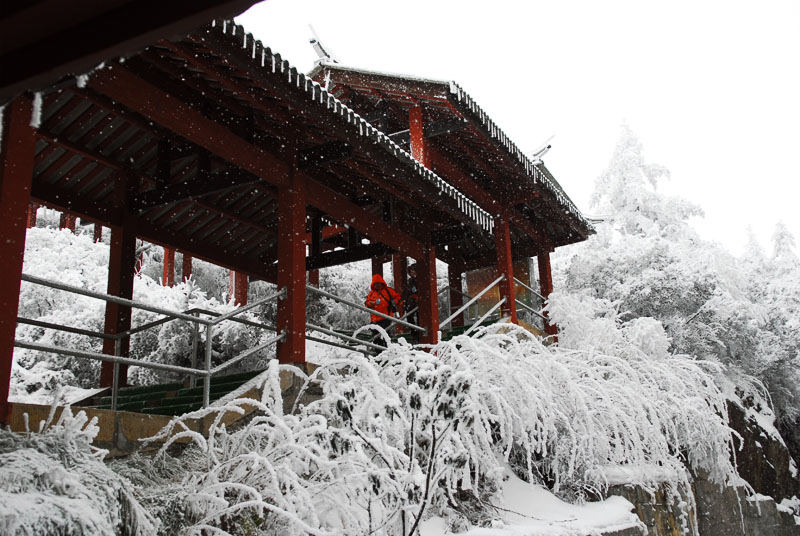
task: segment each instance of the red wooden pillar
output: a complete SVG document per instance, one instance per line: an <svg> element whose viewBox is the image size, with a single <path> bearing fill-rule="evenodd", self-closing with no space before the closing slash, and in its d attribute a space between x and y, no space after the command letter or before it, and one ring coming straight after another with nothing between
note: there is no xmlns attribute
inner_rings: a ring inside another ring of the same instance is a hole
<svg viewBox="0 0 800 536"><path fill-rule="evenodd" d="M232 290L231 295L235 304L241 306L246 305L248 302L249 279L247 275L238 272L232 271L231 274Z"/></svg>
<svg viewBox="0 0 800 536"><path fill-rule="evenodd" d="M39 205L33 202L29 204L27 222L27 228L32 228L36 226L37 216L37 212Z"/></svg>
<svg viewBox="0 0 800 536"><path fill-rule="evenodd" d="M305 222L306 218L306 182L295 174L293 167L289 173L289 185L278 189L278 267L277 280L278 288L286 288L287 294L285 298L279 301L277 315L277 331L284 334L284 339L278 343L277 354L280 363L305 363L305 316L306 246L305 242L306 234Z"/></svg>
<svg viewBox="0 0 800 536"><path fill-rule="evenodd" d="M435 247L426 247L424 258L417 259L416 268L419 296L419 316L420 326L427 329L426 334L420 337L420 342L426 344L434 344L438 343L439 320Z"/></svg>
<svg viewBox="0 0 800 536"><path fill-rule="evenodd" d="M0 310L0 423L6 423L10 408L8 400L12 362L23 262L34 162L35 132L30 126L32 107L30 99L19 97L7 105L3 113L2 144L0 151L0 213L4 222L0 227Z"/></svg>
<svg viewBox="0 0 800 536"><path fill-rule="evenodd" d="M75 232L77 217L71 214L62 212L60 218L60 222L59 229L68 229L73 232Z"/></svg>
<svg viewBox="0 0 800 536"><path fill-rule="evenodd" d="M424 135L423 122L423 111L421 106L417 105L409 108L409 128L411 152L412 156L426 167L430 169L430 155Z"/></svg>
<svg viewBox="0 0 800 536"><path fill-rule="evenodd" d="M540 292L544 299L547 300L553 289L553 285L550 260L549 252L542 252L537 257L537 261L539 273L540 288ZM558 332L556 324L551 324L547 318L547 312L544 312L545 318L545 331L548 335L552 335L556 341Z"/></svg>
<svg viewBox="0 0 800 536"><path fill-rule="evenodd" d="M137 263L136 250L136 237L134 221L126 214L123 218L123 226L112 226L111 231L107 294L131 300L133 295L135 267ZM105 334L116 334L129 330L131 326L131 308L113 303L107 303L105 317ZM102 362L100 382L101 387L111 386L113 381L113 363ZM115 355L115 340L104 340L103 353L111 355ZM128 357L130 348L130 338L122 340L119 355ZM120 365L119 386L127 385L127 365Z"/></svg>
<svg viewBox="0 0 800 536"><path fill-rule="evenodd" d="M165 286L173 287L175 283L175 250L171 248L164 248L163 270L162 285Z"/></svg>
<svg viewBox="0 0 800 536"><path fill-rule="evenodd" d="M461 307L464 302L463 297L460 293L456 292L452 289L463 291L463 281L461 268L454 264L448 264L448 285L452 288L449 293L450 297L450 307L451 311L448 311L448 316L454 311ZM464 313L462 313L452 320L452 327L464 326Z"/></svg>
<svg viewBox="0 0 800 536"><path fill-rule="evenodd" d="M505 275L505 279L499 283L500 296L507 299L501 307L501 314L505 317L509 317L513 323L518 324L515 295L515 286L513 271L509 222L506 217L497 217L495 221L494 231L495 237L497 260L497 276Z"/></svg>
<svg viewBox="0 0 800 536"><path fill-rule="evenodd" d="M103 226L100 224L95 223L94 226L93 235L93 239L95 243L102 241L102 234Z"/></svg>
<svg viewBox="0 0 800 536"><path fill-rule="evenodd" d="M383 272L383 257L374 257L371 259L372 269L372 274L379 274L383 277L384 273Z"/></svg>
<svg viewBox="0 0 800 536"><path fill-rule="evenodd" d="M316 287L319 288L320 282L320 270L310 270L308 273L308 284Z"/></svg>
<svg viewBox="0 0 800 536"><path fill-rule="evenodd" d="M192 256L186 253L183 253L182 260L182 279L185 281L191 277L192 271Z"/></svg>
<svg viewBox="0 0 800 536"><path fill-rule="evenodd" d="M402 296L407 280L407 259L405 255L397 254L393 254L392 259L393 287Z"/></svg>

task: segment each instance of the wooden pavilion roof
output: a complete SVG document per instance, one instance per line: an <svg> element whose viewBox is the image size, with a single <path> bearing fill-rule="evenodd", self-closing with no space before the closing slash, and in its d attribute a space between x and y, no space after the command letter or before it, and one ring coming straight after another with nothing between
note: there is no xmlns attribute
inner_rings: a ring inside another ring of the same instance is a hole
<svg viewBox="0 0 800 536"><path fill-rule="evenodd" d="M492 214L510 208L512 216L512 241L518 249L532 256L542 249L546 250L584 240L593 232L593 228L542 162L526 156L476 102L457 83L362 70L331 63L321 63L309 74L341 100L346 102L403 147L409 146L409 108L420 105L424 111L424 131L431 148L431 169L452 184L461 189Z"/></svg>
<svg viewBox="0 0 800 536"><path fill-rule="evenodd" d="M307 259L308 269L334 265L397 251L416 257L421 254L419 244L456 245L464 251L492 249L493 216L461 191L415 160L393 139L231 21L217 21L180 39L158 41L135 55L110 60L91 73L50 86L37 95L41 102L32 196L36 200L107 225L133 224L139 237L260 278L273 280L277 269L277 188L286 185L290 174L301 176L306 183L312 213L323 226L323 247ZM354 227L371 240L367 244L353 232L341 233L342 226ZM344 246L345 250L325 251Z"/></svg>

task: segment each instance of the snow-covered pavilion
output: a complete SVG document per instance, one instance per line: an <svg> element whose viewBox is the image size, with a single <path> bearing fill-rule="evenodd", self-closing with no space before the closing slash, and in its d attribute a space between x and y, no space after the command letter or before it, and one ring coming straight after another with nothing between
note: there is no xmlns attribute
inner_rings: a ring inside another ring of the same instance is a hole
<svg viewBox="0 0 800 536"><path fill-rule="evenodd" d="M543 296L552 289L548 254L556 247L585 239L593 230L542 163L527 158L460 87L453 83L416 79L323 65L307 76L230 20L218 20L182 37L156 40L137 53L110 58L91 71L12 98L3 113L0 189L2 277L0 281L0 418L5 419L28 213L31 202L56 208L112 229L108 295L132 298L137 237L231 269L240 275L274 282L287 293L278 305L278 360L287 363L305 362L307 272L359 260L392 258L398 275L402 273L408 257L416 260L420 294L421 342L435 343L439 332L435 259L447 261L452 285L459 285L464 271L491 266L502 276L503 314L516 321L512 262L517 258L537 256ZM105 334L118 334L131 329L130 307L121 302L107 304ZM101 385L112 384L112 362L103 362ZM104 354L128 355L107 339Z"/></svg>

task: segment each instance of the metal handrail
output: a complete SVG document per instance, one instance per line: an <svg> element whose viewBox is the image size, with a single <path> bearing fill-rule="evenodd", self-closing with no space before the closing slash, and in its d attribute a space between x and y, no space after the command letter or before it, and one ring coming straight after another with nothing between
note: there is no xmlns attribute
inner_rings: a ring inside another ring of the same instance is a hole
<svg viewBox="0 0 800 536"><path fill-rule="evenodd" d="M274 343L285 338L285 333L281 333L267 340L267 341L256 347L248 350L229 360L211 369L210 374L212 376L234 364L260 351Z"/></svg>
<svg viewBox="0 0 800 536"><path fill-rule="evenodd" d="M380 317L421 332L424 334L428 331L424 328L391 316L387 315L337 296L326 291L322 290L307 284L306 289L310 292L318 294L355 308L375 315Z"/></svg>
<svg viewBox="0 0 800 536"><path fill-rule="evenodd" d="M72 356L104 361L126 365L139 366L172 372L188 374L194 374L204 376L208 375L208 372L204 370L160 363L148 362L144 362L140 360L115 355L79 350L68 349L56 346L40 344L17 340L13 343L15 347Z"/></svg>
<svg viewBox="0 0 800 536"><path fill-rule="evenodd" d="M519 306L536 315L543 319L547 319L546 318L541 312L536 310L524 303L520 301L515 299L516 305Z"/></svg>
<svg viewBox="0 0 800 536"><path fill-rule="evenodd" d="M28 282L98 299L117 304L170 316L176 318L193 322L198 322L208 326L209 321L181 313L167 310L157 307L102 293L90 291L83 288L50 281L42 278L25 274L21 274L22 281Z"/></svg>
<svg viewBox="0 0 800 536"><path fill-rule="evenodd" d="M480 298L491 289L505 279L505 273L496 279L470 300L466 303L461 306L456 312L452 314L446 319L440 323L440 328L442 328L449 324L454 319Z"/></svg>
<svg viewBox="0 0 800 536"><path fill-rule="evenodd" d="M374 348L382 351L386 348L369 341L365 341L360 339L336 332L315 324L307 323L306 327L313 330L343 339L344 340L358 344ZM324 340L319 342L325 342Z"/></svg>
<svg viewBox="0 0 800 536"><path fill-rule="evenodd" d="M532 293L538 297L542 300L545 300L544 296L543 296L538 292L532 288L515 277L514 276L514 281L518 284Z"/></svg>
<svg viewBox="0 0 800 536"><path fill-rule="evenodd" d="M50 329L58 329L65 332L111 340L117 339L117 335L107 334L99 332L57 324L19 317L17 317L17 323L25 324Z"/></svg>
<svg viewBox="0 0 800 536"><path fill-rule="evenodd" d="M113 363L112 394L112 411L117 409L119 386L119 365L130 365L191 375L195 380L198 376L206 378L203 388L203 406L207 407L210 402L210 377L249 356L284 338L284 334L278 334L259 346L245 351L213 369L211 369L213 329L215 325L227 320L277 332L277 327L237 318L237 315L261 305L268 301L285 295L285 288L254 303L223 314L197 308L182 312L172 311L122 298L48 280L22 273L22 280L28 282L133 308L149 311L166 316L143 325L115 334L108 334L62 325L18 317L18 322L31 325L115 341L114 355L59 347L48 345L15 340L15 347L91 359ZM121 342L132 335L174 320L182 320L190 322L194 326L192 344L192 368L144 361L121 356ZM205 360L203 368L197 368L197 353L200 334L199 329L200 324L205 325ZM201 314L209 315L210 319L200 318Z"/></svg>
<svg viewBox="0 0 800 536"><path fill-rule="evenodd" d="M507 298L504 297L480 318L468 329L464 333L464 335L468 335L478 327L481 323L495 312L499 308L506 302Z"/></svg>
<svg viewBox="0 0 800 536"><path fill-rule="evenodd" d="M260 306L269 301L276 298L284 298L287 292L286 286L280 290L268 295L260 300L244 306L241 306L225 314L223 314L213 319L210 323L215 325L227 320L232 319L240 314L259 306Z"/></svg>

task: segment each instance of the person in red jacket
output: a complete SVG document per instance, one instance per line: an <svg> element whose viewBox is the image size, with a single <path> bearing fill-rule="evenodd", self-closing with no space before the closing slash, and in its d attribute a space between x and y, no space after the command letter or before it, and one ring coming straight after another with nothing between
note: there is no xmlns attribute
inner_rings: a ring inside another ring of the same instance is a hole
<svg viewBox="0 0 800 536"><path fill-rule="evenodd" d="M365 306L377 312L392 316L401 314L402 300L401 295L392 288L388 286L383 278L381 274L374 274L372 279L371 290L365 302ZM375 314L371 314L370 319L371 323L379 325L388 330L392 322Z"/></svg>

